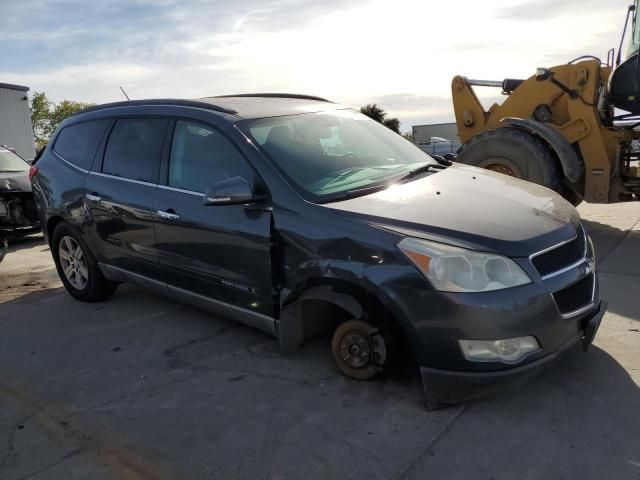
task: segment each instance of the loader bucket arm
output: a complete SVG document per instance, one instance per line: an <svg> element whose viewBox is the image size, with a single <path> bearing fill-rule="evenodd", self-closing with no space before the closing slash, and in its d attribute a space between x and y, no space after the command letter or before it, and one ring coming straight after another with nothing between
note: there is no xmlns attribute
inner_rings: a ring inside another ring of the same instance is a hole
<svg viewBox="0 0 640 480"><path fill-rule="evenodd" d="M476 126L480 127L485 125L489 114L484 108L475 93L472 86L464 76L455 76L452 81L452 97L458 132L462 143L466 142L473 135L475 130L470 130L469 127Z"/></svg>

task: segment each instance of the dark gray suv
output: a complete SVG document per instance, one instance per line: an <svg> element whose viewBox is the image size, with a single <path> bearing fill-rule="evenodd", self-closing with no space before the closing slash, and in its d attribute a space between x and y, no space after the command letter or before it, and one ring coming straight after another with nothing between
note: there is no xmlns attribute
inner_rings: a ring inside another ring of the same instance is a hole
<svg viewBox="0 0 640 480"><path fill-rule="evenodd" d="M400 136L355 111L316 97L280 94L260 94L185 100L144 100L102 105L76 115L61 124L32 173L38 212L62 281L71 296L84 301L105 300L121 282L130 282L233 318L276 336L283 352L293 352L308 337L329 332L333 355L340 371L355 379L370 379L403 353L411 352L420 368L429 409L477 398L541 368L576 343L590 345L606 308L599 298L593 246L574 207L548 189L484 170L432 158Z"/></svg>

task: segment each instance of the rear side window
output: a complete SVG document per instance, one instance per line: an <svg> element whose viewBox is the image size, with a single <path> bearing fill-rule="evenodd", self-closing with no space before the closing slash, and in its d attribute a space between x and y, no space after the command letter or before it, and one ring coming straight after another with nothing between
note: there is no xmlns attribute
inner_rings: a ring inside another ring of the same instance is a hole
<svg viewBox="0 0 640 480"><path fill-rule="evenodd" d="M168 120L153 118L143 119L121 119L117 121L109 137L104 156L102 173L135 180L156 183L162 151L163 141Z"/></svg>
<svg viewBox="0 0 640 480"><path fill-rule="evenodd" d="M58 135L53 148L54 152L66 160L83 169L88 170L91 168L95 154L109 121L107 118L101 120L89 121L70 125L62 129Z"/></svg>

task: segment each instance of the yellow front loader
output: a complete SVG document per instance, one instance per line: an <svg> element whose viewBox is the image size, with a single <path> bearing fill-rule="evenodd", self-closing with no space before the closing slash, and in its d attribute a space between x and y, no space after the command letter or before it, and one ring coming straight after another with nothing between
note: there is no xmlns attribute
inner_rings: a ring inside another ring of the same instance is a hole
<svg viewBox="0 0 640 480"><path fill-rule="evenodd" d="M632 21L632 34L628 53L624 62L620 50L616 59L612 48L605 63L593 56L581 57L565 65L538 69L535 75L526 80L508 79L501 81L472 80L462 76L453 77L452 88L454 110L462 146L457 155L457 161L485 168L540 184L556 191L576 205L583 200L600 204L640 199L640 177L639 154L632 141L640 137L636 127L640 127L640 28L636 30L636 14L639 0L629 7L623 35L623 41L630 17ZM501 88L507 97L501 105L495 104L486 111L473 90L478 86Z"/></svg>

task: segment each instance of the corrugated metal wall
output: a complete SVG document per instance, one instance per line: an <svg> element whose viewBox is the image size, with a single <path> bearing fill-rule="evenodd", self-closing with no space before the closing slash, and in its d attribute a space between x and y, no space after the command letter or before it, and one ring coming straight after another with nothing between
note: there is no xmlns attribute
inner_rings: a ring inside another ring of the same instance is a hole
<svg viewBox="0 0 640 480"><path fill-rule="evenodd" d="M28 101L23 99L27 96L28 92L4 88L0 87L0 143L16 149L17 153L27 160L32 160L35 155L35 148Z"/></svg>
<svg viewBox="0 0 640 480"><path fill-rule="evenodd" d="M413 126L412 131L413 139L414 143L421 143L428 142L431 136L440 137L454 141L459 140L457 125L456 123L440 123L442 124L420 125Z"/></svg>

